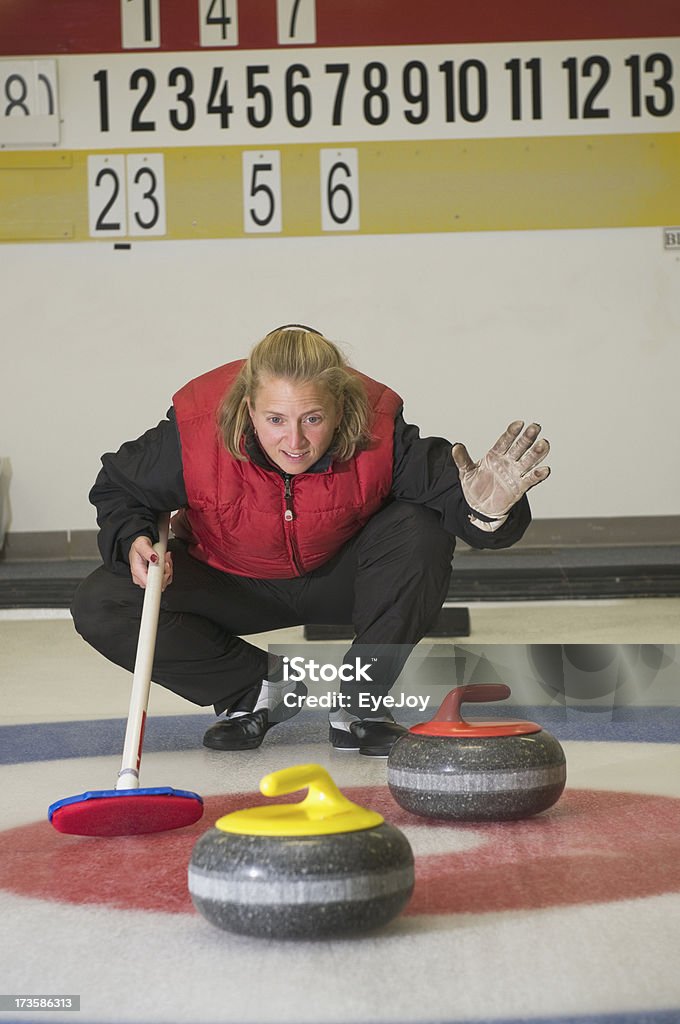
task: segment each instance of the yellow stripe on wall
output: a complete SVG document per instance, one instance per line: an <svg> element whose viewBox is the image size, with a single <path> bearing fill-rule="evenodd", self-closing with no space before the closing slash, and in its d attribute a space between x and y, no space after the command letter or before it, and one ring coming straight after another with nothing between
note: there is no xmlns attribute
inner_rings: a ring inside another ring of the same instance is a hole
<svg viewBox="0 0 680 1024"><path fill-rule="evenodd" d="M488 139L468 141L357 143L359 175L360 234L375 234L657 226L680 223L680 134L651 134ZM50 240L89 241L88 210L87 153L81 151L9 152L0 152L0 239L7 241ZM168 239L201 239L247 237L243 224L242 147L147 149L126 152L164 152L167 234ZM266 146L280 151L283 206L283 236L321 235L319 150L330 147L313 144Z"/></svg>

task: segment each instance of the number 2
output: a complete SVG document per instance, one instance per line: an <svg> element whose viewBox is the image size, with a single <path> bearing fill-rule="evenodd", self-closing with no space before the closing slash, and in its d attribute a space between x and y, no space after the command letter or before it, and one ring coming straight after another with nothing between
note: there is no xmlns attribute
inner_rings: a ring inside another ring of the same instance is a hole
<svg viewBox="0 0 680 1024"><path fill-rule="evenodd" d="M125 174L125 157L121 155L88 156L89 206L89 232L91 237L124 236L126 228L126 207L124 190Z"/></svg>

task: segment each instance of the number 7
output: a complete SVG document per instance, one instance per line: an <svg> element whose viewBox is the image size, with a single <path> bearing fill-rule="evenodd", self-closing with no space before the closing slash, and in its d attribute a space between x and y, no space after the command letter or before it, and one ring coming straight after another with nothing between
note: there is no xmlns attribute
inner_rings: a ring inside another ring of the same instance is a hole
<svg viewBox="0 0 680 1024"><path fill-rule="evenodd" d="M344 63L342 64L329 64L325 65L325 72L329 74L339 74L340 76L334 101L332 120L333 125L342 125L342 109L345 91L349 74L349 64Z"/></svg>
<svg viewBox="0 0 680 1024"><path fill-rule="evenodd" d="M304 3L300 0L277 0L277 16L278 38L279 45L293 45L316 43L316 0L308 0Z"/></svg>
<svg viewBox="0 0 680 1024"><path fill-rule="evenodd" d="M290 22L289 33L290 38L294 38L295 34L297 17L300 4L300 0L294 0L293 8L292 9Z"/></svg>

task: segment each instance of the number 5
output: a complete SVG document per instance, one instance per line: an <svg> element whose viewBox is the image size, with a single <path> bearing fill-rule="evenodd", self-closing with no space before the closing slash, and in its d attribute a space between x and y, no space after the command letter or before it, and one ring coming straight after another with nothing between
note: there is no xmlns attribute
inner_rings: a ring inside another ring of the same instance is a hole
<svg viewBox="0 0 680 1024"><path fill-rule="evenodd" d="M262 232L275 233L282 231L280 157L279 151L245 151L243 155L243 185L244 229L246 233Z"/></svg>

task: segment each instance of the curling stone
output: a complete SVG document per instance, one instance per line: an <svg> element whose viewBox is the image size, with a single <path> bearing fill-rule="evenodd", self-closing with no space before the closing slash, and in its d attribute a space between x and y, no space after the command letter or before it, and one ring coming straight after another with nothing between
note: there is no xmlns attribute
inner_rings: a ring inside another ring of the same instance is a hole
<svg viewBox="0 0 680 1024"><path fill-rule="evenodd" d="M259 788L265 796L280 796L307 787L307 796L299 803L275 804L242 810L225 815L195 843L189 866L188 885L194 905L209 922L228 931L266 938L311 938L336 936L372 930L386 924L402 910L410 898L414 883L414 860L407 838L377 813L354 804L343 795L323 766L311 764L283 769L263 777Z"/></svg>
<svg viewBox="0 0 680 1024"><path fill-rule="evenodd" d="M433 720L412 727L393 747L387 762L388 785L395 800L406 810L427 817L468 821L497 821L519 819L534 815L552 806L560 797L566 782L566 762L564 752L557 739L534 722L499 720L468 722L462 718L460 708L463 701L488 702L507 698L511 691L505 684L481 684L456 687L447 695Z"/></svg>

